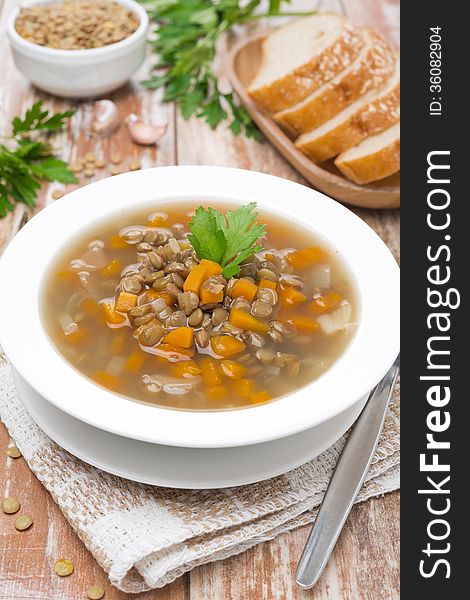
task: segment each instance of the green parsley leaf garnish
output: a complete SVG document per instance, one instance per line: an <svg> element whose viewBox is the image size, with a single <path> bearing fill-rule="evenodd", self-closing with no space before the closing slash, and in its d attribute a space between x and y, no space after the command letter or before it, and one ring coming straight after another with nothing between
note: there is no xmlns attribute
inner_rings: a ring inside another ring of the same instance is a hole
<svg viewBox="0 0 470 600"><path fill-rule="evenodd" d="M49 115L49 111L42 108L43 101L38 101L31 108L27 110L24 118L15 117L12 122L12 135L3 139L6 143L0 143L0 218L6 216L8 211L13 211L15 202L21 202L31 206L35 205L37 195L43 181L57 181L64 184L77 182L76 177L69 169L66 163L54 157L52 148L47 140L30 137L38 132L43 134L60 129L64 124L65 120L71 117L74 112L70 111Z"/></svg>
<svg viewBox="0 0 470 600"><path fill-rule="evenodd" d="M193 246L199 258L211 260L220 264L223 269L222 274L229 279L240 272L240 264L255 253L260 251L263 247L256 243L260 237L264 236L266 232L266 225L255 223L259 213L255 211L256 203L252 202L235 210L231 210L224 214L211 207L205 209L200 205L189 223L190 233L187 237Z"/></svg>
<svg viewBox="0 0 470 600"><path fill-rule="evenodd" d="M281 12L281 5L291 0L269 0L266 12L259 12L263 0L139 0L148 11L151 21L155 26L156 39L152 43L153 49L159 60L154 66L155 74L143 83L147 88L154 89L163 88L164 92L163 98L165 102L175 102L180 107L183 118L188 119L193 116L204 119L213 130L223 121L228 121L230 130L236 135L241 132L250 137L259 137L259 132L248 113L236 100L231 93L221 92L218 79L213 67L217 43L221 36L235 26L266 17L313 14L310 12Z"/></svg>
<svg viewBox="0 0 470 600"><path fill-rule="evenodd" d="M65 119L70 118L74 113L74 111L67 111L49 116L49 111L42 108L43 104L43 100L38 100L31 108L27 110L24 119L20 119L19 117L15 117L12 122L12 127L13 135L15 136L21 133L24 133L41 130L48 130L50 131L57 130L63 127Z"/></svg>

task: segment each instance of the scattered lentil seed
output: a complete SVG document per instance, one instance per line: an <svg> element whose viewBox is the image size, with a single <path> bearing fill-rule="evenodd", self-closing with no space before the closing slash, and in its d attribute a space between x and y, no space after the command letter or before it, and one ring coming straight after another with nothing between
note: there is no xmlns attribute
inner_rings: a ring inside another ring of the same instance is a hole
<svg viewBox="0 0 470 600"><path fill-rule="evenodd" d="M70 168L72 172L77 173L79 173L83 171L83 164L80 162L76 162L68 166Z"/></svg>
<svg viewBox="0 0 470 600"><path fill-rule="evenodd" d="M92 585L87 588L87 598L90 600L100 600L104 597L105 593L105 592L104 588L100 585Z"/></svg>
<svg viewBox="0 0 470 600"><path fill-rule="evenodd" d="M87 177L93 177L95 175L95 171L94 169L86 168L84 171L84 175Z"/></svg>
<svg viewBox="0 0 470 600"><path fill-rule="evenodd" d="M52 198L56 200L59 199L64 196L65 192L66 191L59 189L57 189L52 192Z"/></svg>
<svg viewBox="0 0 470 600"><path fill-rule="evenodd" d="M55 562L54 567L54 571L57 575L61 577L65 577L71 575L74 569L73 564L70 560L62 558Z"/></svg>
<svg viewBox="0 0 470 600"><path fill-rule="evenodd" d="M192 312L188 318L188 325L192 327L197 327L202 323L203 317L204 316L202 310L198 308Z"/></svg>
<svg viewBox="0 0 470 600"><path fill-rule="evenodd" d="M7 449L6 454L11 458L18 458L22 456L22 454L19 449L15 446L12 446Z"/></svg>
<svg viewBox="0 0 470 600"><path fill-rule="evenodd" d="M137 326L144 325L148 323L154 319L155 317L153 313L150 313L135 317L134 321L134 325Z"/></svg>
<svg viewBox="0 0 470 600"><path fill-rule="evenodd" d="M117 153L115 153L111 155L111 162L116 165L120 164L122 162L122 158L121 154Z"/></svg>
<svg viewBox="0 0 470 600"><path fill-rule="evenodd" d="M137 252L149 252L153 250L153 246L150 244L146 242L141 242L136 245Z"/></svg>
<svg viewBox="0 0 470 600"><path fill-rule="evenodd" d="M211 320L214 327L216 327L220 325L225 321L228 319L228 312L224 309L220 307L216 307L213 311Z"/></svg>
<svg viewBox="0 0 470 600"><path fill-rule="evenodd" d="M17 498L13 497L6 497L2 502L2 509L4 513L8 514L12 514L17 513L21 506L20 503Z"/></svg>
<svg viewBox="0 0 470 600"><path fill-rule="evenodd" d="M138 161L134 161L130 163L129 168L132 172L133 171L141 169L141 163Z"/></svg>
<svg viewBox="0 0 470 600"><path fill-rule="evenodd" d="M113 176L121 174L121 172L122 172L120 168L116 166L117 167L111 167L110 171L110 175Z"/></svg>
<svg viewBox="0 0 470 600"><path fill-rule="evenodd" d="M101 169L105 167L106 165L106 164L105 160L102 159L98 159L95 164L98 169Z"/></svg>
<svg viewBox="0 0 470 600"><path fill-rule="evenodd" d="M14 524L15 528L19 531L23 531L28 529L33 523L32 517L27 514L23 514L25 515L21 515L15 519Z"/></svg>
<svg viewBox="0 0 470 600"><path fill-rule="evenodd" d="M93 162L96 160L96 156L93 152L89 152L85 154L83 158L84 158L85 162Z"/></svg>
<svg viewBox="0 0 470 600"><path fill-rule="evenodd" d="M209 342L209 336L208 332L204 330L199 330L201 331L196 332L195 337L197 343L201 348L205 348L208 346Z"/></svg>

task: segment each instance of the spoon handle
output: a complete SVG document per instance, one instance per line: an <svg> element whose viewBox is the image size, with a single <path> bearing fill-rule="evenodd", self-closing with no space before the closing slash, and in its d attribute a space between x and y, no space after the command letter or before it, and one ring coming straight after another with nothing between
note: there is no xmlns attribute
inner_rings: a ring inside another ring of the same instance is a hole
<svg viewBox="0 0 470 600"><path fill-rule="evenodd" d="M320 577L333 550L368 470L382 430L388 405L399 371L399 355L393 365L371 394L355 425L346 443L330 481L322 503L299 562L296 575L296 583L303 588L312 588Z"/></svg>

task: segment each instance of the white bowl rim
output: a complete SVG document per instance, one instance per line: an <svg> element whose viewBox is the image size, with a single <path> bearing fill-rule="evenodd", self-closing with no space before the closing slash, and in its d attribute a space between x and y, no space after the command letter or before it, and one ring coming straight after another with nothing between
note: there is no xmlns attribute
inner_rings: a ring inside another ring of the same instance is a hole
<svg viewBox="0 0 470 600"><path fill-rule="evenodd" d="M348 209L319 192L285 179L252 171L221 167L193 166L178 166L147 169L100 180L76 190L41 211L19 231L10 243L0 261L0 281L14 281L18 272L17 265L22 263L28 282L28 294L0 294L0 341L6 354L24 379L40 394L59 408L79 419L97 427L123 436L160 444L195 447L225 447L259 443L294 434L317 425L344 411L376 385L393 362L399 350L399 267L386 245L368 225ZM239 410L206 412L172 410L135 402L101 388L85 377L60 356L46 335L40 319L39 302L42 281L50 260L66 241L68 231L65 225L72 222L78 231L106 216L147 204L154 210L157 206L192 198L238 203L256 200L260 207L308 227L322 235L342 254L356 280L361 302L361 318L355 335L342 355L319 379L289 395L266 404ZM4 317L18 313L22 315L21 320ZM34 247L34 262L27 252ZM55 232L44 241L46 232Z"/></svg>
<svg viewBox="0 0 470 600"><path fill-rule="evenodd" d="M20 36L16 30L15 26L15 22L21 8L27 7L37 4L49 4L61 1L59 0L25 0L21 5L14 8L8 18L7 30L11 41L15 46L28 54L32 58L54 59L67 61L71 59L75 62L82 62L87 59L105 59L111 56L125 52L136 43L139 43L140 39L145 36L149 25L149 19L146 11L139 3L134 0L113 0L126 7L137 15L139 19L139 26L131 35L120 41L99 48L81 49L68 49L52 48L33 43Z"/></svg>

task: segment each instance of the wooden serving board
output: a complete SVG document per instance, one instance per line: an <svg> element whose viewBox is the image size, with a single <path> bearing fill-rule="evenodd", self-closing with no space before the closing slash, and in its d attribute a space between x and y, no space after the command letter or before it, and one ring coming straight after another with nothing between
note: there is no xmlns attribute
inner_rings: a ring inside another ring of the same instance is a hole
<svg viewBox="0 0 470 600"><path fill-rule="evenodd" d="M259 128L270 142L299 173L315 188L341 202L348 204L366 208L384 209L397 208L400 204L400 174L398 173L384 180L361 186L350 181L342 175L331 160L324 163L320 166L312 161L295 147L293 142L271 118L259 110L247 93L247 88L257 72L261 59L261 52L262 40L267 35L265 31L263 34L243 39L234 46L228 55L227 74L243 105Z"/></svg>

